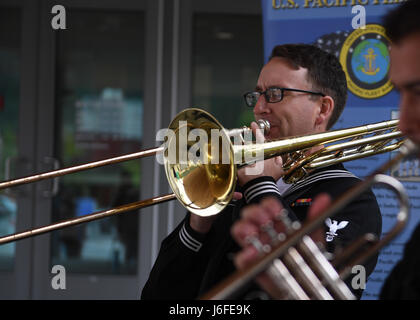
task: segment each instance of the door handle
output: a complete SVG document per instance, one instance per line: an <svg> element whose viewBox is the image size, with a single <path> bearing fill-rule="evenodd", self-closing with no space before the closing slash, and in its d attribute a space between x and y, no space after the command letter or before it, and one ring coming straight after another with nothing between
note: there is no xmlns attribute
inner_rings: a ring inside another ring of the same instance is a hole
<svg viewBox="0 0 420 320"><path fill-rule="evenodd" d="M16 162L18 159L18 157L14 156L8 156L5 160L4 180L6 181L11 180L11 168L12 162ZM15 197L20 194L19 193L19 192L15 190L14 191L10 188L4 189L4 194L11 197Z"/></svg>
<svg viewBox="0 0 420 320"><path fill-rule="evenodd" d="M42 193L43 196L47 198L51 198L57 195L59 191L59 177L55 177L53 180L51 190L44 190ZM60 168L60 164L59 160L53 157L45 156L43 162L47 165L51 165L52 163L53 169L54 171L59 169Z"/></svg>

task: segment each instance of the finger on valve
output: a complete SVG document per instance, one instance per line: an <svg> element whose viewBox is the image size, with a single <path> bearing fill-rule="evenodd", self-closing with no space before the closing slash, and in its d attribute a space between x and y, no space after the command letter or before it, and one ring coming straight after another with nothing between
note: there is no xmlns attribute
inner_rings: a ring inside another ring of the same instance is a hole
<svg viewBox="0 0 420 320"><path fill-rule="evenodd" d="M283 210L283 207L277 199L273 198L267 198L262 201L260 205L250 205L244 208L241 213L241 219L233 225L231 231L233 238L237 241L239 245L245 248L244 255L246 261L255 257L259 254L263 254L269 252L271 249L271 245L275 245L280 241L284 240L284 226L276 222L276 215L278 211Z"/></svg>

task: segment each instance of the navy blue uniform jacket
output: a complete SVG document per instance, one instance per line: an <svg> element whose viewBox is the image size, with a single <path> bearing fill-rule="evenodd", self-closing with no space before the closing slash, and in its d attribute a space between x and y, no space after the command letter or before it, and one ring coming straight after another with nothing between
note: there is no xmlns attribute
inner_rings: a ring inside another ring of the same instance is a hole
<svg viewBox="0 0 420 320"><path fill-rule="evenodd" d="M157 259L142 292L141 299L195 299L205 293L216 284L235 271L232 260L233 254L240 249L230 234L230 229L235 220L239 219L241 207L250 203L257 203L265 197L272 196L277 197L286 206L290 209L290 217L303 221L306 217L307 211L313 199L320 193L327 193L333 198L337 197L359 182L358 178L343 168L342 163L317 170L298 183L292 185L281 196L275 181L270 177L261 177L248 182L242 189L244 196L241 200L234 201L230 204L218 215L209 232L205 235L195 232L189 225L189 213L173 232L163 240ZM355 199L344 209L331 217L330 222L341 227L333 231L325 224L327 249L332 252L337 246L345 246L350 242L368 232L381 236L382 221L379 207L373 192L369 189ZM364 264L367 276L373 271L377 261L378 255L374 255ZM244 299L255 297L256 284L252 284L248 291L236 298ZM361 297L362 290L352 290L357 297Z"/></svg>

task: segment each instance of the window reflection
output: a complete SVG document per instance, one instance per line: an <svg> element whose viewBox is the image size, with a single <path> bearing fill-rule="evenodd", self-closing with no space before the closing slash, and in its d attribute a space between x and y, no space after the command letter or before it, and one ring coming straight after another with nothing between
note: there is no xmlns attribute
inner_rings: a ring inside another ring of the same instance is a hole
<svg viewBox="0 0 420 320"><path fill-rule="evenodd" d="M227 128L232 128L250 124L254 120L252 110L246 107L243 98L243 93L252 90L255 86L263 60L263 49L262 21L260 15L237 15L207 14L201 13L194 16L193 65L193 105L207 110L211 113Z"/></svg>
<svg viewBox="0 0 420 320"><path fill-rule="evenodd" d="M144 55L144 18L141 12L71 11L72 27L59 35L58 62L58 75L59 80L57 102L56 154L63 167L109 158L138 151L142 146L142 134ZM88 273L135 273L137 269L138 223L138 212L129 212L116 217L108 218L61 230L52 234L52 264L63 264L69 272ZM139 200L140 188L140 162L136 160L61 177L58 192L53 201L53 220L57 221L85 215L94 212L109 209L116 206Z"/></svg>

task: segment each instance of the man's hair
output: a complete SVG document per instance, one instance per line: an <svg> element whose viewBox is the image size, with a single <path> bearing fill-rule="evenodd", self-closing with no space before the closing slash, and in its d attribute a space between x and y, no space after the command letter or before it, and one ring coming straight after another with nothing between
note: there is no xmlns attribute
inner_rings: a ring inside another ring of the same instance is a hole
<svg viewBox="0 0 420 320"><path fill-rule="evenodd" d="M391 39L392 42L397 43L407 36L411 34L416 32L420 32L420 0L408 0L394 9L390 11L384 16L383 21L383 25L386 31L387 36Z"/></svg>
<svg viewBox="0 0 420 320"><path fill-rule="evenodd" d="M347 86L346 77L342 67L339 61L334 55L330 54L315 46L306 44L286 44L274 47L269 60L275 57L280 57L286 59L295 69L304 68L308 69L308 82L312 84L312 90L321 92L324 94L332 97L334 101L334 107L333 112L327 124L327 129L330 129L338 119L344 108L347 98Z"/></svg>

